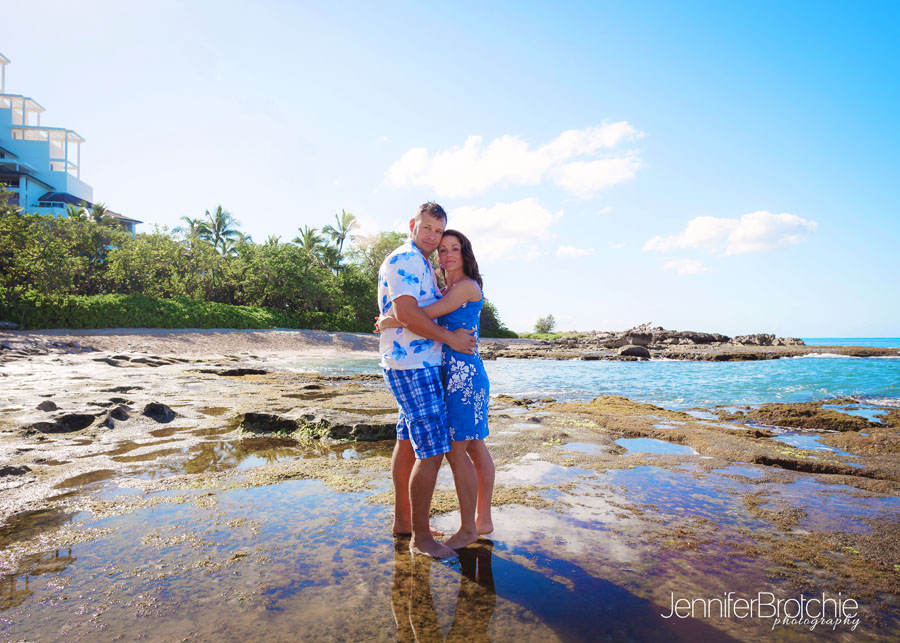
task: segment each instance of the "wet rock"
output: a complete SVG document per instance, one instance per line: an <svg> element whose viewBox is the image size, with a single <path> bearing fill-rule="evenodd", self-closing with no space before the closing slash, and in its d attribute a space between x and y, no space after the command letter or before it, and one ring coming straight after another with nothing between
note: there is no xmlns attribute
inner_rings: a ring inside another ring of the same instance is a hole
<svg viewBox="0 0 900 643"><path fill-rule="evenodd" d="M115 427L115 421L124 421L129 419L128 411L128 407L121 405L109 411L104 417L101 423L111 429Z"/></svg>
<svg viewBox="0 0 900 643"><path fill-rule="evenodd" d="M251 412L245 414L241 424L243 430L255 433L277 433L284 432L288 433L297 430L299 424L296 420L289 418L272 414Z"/></svg>
<svg viewBox="0 0 900 643"><path fill-rule="evenodd" d="M127 407L121 405L111 410L108 415L113 419L123 421L129 419L129 416L127 412Z"/></svg>
<svg viewBox="0 0 900 643"><path fill-rule="evenodd" d="M30 427L26 427L26 433L29 429L44 433L54 434L75 432L88 427L96 420L96 416L84 413L71 413L60 416L52 421L39 422L33 423Z"/></svg>
<svg viewBox="0 0 900 643"><path fill-rule="evenodd" d="M371 441L377 441L396 438L396 421L376 422L369 420L356 420L331 413L325 410L301 414L298 424L298 431L315 439L326 438L338 440Z"/></svg>
<svg viewBox="0 0 900 643"><path fill-rule="evenodd" d="M163 359L159 358L152 358L139 357L129 360L134 364L140 364L149 366L156 367L172 363L168 360Z"/></svg>
<svg viewBox="0 0 900 643"><path fill-rule="evenodd" d="M629 345L621 347L617 352L621 356L636 357L649 359L651 355L649 350L644 346Z"/></svg>
<svg viewBox="0 0 900 643"><path fill-rule="evenodd" d="M267 370L247 368L238 368L236 369L231 369L219 372L217 373L221 376L238 377L248 375L262 375L267 374Z"/></svg>
<svg viewBox="0 0 900 643"><path fill-rule="evenodd" d="M12 476L16 476L23 475L31 471L29 467L23 465L18 467L10 465L4 465L0 467L0 477Z"/></svg>
<svg viewBox="0 0 900 643"><path fill-rule="evenodd" d="M122 393L127 393L134 390L142 390L144 387L132 385L134 386L119 386L105 389L101 389L101 392Z"/></svg>
<svg viewBox="0 0 900 643"><path fill-rule="evenodd" d="M116 367L120 367L124 365L119 362L122 360L117 360L107 357L103 357L101 358L94 358L93 361L107 364Z"/></svg>
<svg viewBox="0 0 900 643"><path fill-rule="evenodd" d="M49 412L53 411L58 410L58 406L53 402L49 400L47 400L40 403L37 407L37 409L42 411Z"/></svg>
<svg viewBox="0 0 900 643"><path fill-rule="evenodd" d="M149 417L159 423L167 423L172 421L177 415L171 408L164 404L160 403L149 403L143 408L142 415Z"/></svg>
<svg viewBox="0 0 900 643"><path fill-rule="evenodd" d="M748 411L738 411L734 413L719 413L719 418L728 421L747 422L785 427L839 431L856 431L874 428L881 426L862 417L850 415L833 409L823 409L819 403L800 403L794 404L774 403L763 405L756 409Z"/></svg>
<svg viewBox="0 0 900 643"><path fill-rule="evenodd" d="M296 417L289 417L265 413L246 413L241 424L242 430L254 433L299 433L314 439L323 439L363 441L376 441L396 438L396 420L380 422L372 419L329 409L306 409L300 411Z"/></svg>

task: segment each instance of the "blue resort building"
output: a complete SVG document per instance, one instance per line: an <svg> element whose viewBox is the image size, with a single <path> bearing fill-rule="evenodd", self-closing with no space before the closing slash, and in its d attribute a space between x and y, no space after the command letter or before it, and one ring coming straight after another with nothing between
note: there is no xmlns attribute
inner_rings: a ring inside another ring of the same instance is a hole
<svg viewBox="0 0 900 643"><path fill-rule="evenodd" d="M66 128L41 125L41 115L45 110L38 102L28 96L6 93L6 67L11 61L0 53L0 185L12 193L11 200L25 211L60 216L68 215L67 205L82 206L90 209L94 204L92 187L81 180L80 155L83 138L74 131ZM121 225L134 235L136 224L141 222L108 210L104 214L118 220Z"/></svg>

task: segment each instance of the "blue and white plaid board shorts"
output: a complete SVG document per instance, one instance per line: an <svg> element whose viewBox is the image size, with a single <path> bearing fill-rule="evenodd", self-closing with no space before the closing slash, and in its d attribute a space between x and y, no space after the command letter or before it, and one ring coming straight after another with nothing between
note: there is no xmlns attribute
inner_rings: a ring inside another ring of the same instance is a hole
<svg viewBox="0 0 900 643"><path fill-rule="evenodd" d="M441 454L448 453L451 449L443 387L440 366L403 370L397 369L384 369L384 379L398 402L399 416L397 427L397 440L410 440L416 458L422 459Z"/></svg>

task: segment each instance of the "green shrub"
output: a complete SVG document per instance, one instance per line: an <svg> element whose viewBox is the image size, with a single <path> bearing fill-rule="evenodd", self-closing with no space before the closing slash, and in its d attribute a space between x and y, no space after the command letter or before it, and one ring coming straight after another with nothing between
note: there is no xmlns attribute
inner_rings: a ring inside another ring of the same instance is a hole
<svg viewBox="0 0 900 643"><path fill-rule="evenodd" d="M265 329L276 328L313 329L334 331L371 332L371 323L365 324L359 321L349 306L337 313L305 312L294 314L269 308L231 305L185 298L166 299L142 295L51 296L29 293L20 299L18 311L8 307L0 307L0 318L22 324L22 328L31 330L55 328L82 329L115 328L203 328Z"/></svg>

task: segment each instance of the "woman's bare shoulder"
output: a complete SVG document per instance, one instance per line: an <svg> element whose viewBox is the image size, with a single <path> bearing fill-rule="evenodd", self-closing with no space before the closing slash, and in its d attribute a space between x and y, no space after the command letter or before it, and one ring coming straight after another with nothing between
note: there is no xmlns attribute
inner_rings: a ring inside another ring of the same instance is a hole
<svg viewBox="0 0 900 643"><path fill-rule="evenodd" d="M465 293L470 301L479 301L482 297L482 290L478 283L473 278L467 278L457 283L455 287L463 287Z"/></svg>

